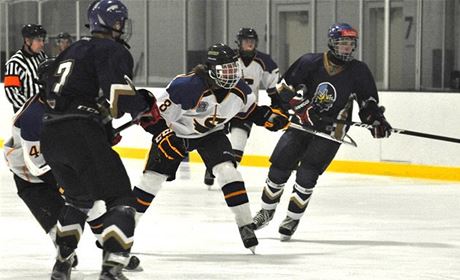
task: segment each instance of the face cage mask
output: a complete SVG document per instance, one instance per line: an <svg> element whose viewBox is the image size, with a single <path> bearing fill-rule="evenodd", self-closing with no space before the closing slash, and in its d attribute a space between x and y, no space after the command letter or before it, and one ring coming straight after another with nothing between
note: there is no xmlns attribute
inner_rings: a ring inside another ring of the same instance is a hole
<svg viewBox="0 0 460 280"><path fill-rule="evenodd" d="M219 86L226 89L231 89L237 84L241 77L241 69L238 62L234 62L215 66L215 71L209 69L209 75L216 83Z"/></svg>
<svg viewBox="0 0 460 280"><path fill-rule="evenodd" d="M125 19L124 24L123 32L120 36L120 39L124 41L124 42L128 42L130 39L132 35L132 23L131 19L127 18L129 19Z"/></svg>
<svg viewBox="0 0 460 280"><path fill-rule="evenodd" d="M335 57L345 62L353 61L354 57L354 53L356 49L357 44L357 40L356 38L352 38L342 37L343 38L334 39L330 39L329 38L330 42L329 44L333 46L333 53ZM346 42L344 41L348 41L353 43L352 51L349 53L340 53L339 50L340 46L338 45L342 42Z"/></svg>

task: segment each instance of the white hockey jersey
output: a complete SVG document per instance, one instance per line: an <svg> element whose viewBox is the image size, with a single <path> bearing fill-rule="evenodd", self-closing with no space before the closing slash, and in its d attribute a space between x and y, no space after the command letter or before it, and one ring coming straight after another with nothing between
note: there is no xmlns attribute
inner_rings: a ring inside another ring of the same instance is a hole
<svg viewBox="0 0 460 280"><path fill-rule="evenodd" d="M42 118L44 111L44 107L37 95L27 101L21 109L15 114L12 132L12 137L4 144L4 155L7 165L11 171L23 180L33 183L39 183L44 182L38 176L42 175L50 170L41 152L39 139L42 125Z"/></svg>
<svg viewBox="0 0 460 280"><path fill-rule="evenodd" d="M279 79L279 70L277 65L269 55L262 52L256 51L255 55L251 60L247 60L240 57L239 61L242 67L243 78L250 87L252 91L256 96L256 102L258 102L258 97L260 85L261 85L266 89L268 94L275 93L275 86Z"/></svg>
<svg viewBox="0 0 460 280"><path fill-rule="evenodd" d="M243 119L247 117L255 107L255 96L247 84L241 79L235 87L229 90L222 88L215 90L211 90L203 78L193 73L186 75L179 75L169 84L164 92L159 96L157 96L157 102L161 115L166 121L167 125L181 138L198 138L209 134L215 131L224 129L224 125L234 117L238 117Z"/></svg>

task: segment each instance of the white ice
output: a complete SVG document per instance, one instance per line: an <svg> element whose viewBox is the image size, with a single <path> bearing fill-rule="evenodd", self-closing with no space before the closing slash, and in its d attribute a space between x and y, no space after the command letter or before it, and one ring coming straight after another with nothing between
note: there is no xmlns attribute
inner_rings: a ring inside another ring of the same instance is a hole
<svg viewBox="0 0 460 280"><path fill-rule="evenodd" d="M260 244L254 256L243 247L236 225L220 191L215 186L210 192L202 182L204 167L200 164L183 164L176 181L165 185L137 228L133 253L139 257L144 271L125 273L131 279L313 279L355 279L364 280L415 279L460 279L460 183L333 173L326 173L320 179L306 213L301 222L297 231L290 242L279 242L278 225L285 216L293 179L287 184L285 193L271 224L257 232ZM53 245L18 196L10 174L1 163L0 208L1 241L0 254L0 279L48 279L54 260L55 253ZM80 263L72 273L72 279L97 279L101 261L101 251L94 246L94 237L87 226L77 251ZM261 192L267 172L266 168L240 167L247 187L253 214L259 209ZM144 162L139 160L124 160L134 185L138 181Z"/></svg>

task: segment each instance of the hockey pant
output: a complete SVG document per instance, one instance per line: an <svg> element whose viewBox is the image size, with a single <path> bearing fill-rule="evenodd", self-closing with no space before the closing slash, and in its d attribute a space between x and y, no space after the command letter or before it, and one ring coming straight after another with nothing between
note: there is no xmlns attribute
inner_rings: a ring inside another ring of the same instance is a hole
<svg viewBox="0 0 460 280"><path fill-rule="evenodd" d="M338 151L340 144L299 131L292 129L288 129L282 136L278 142L271 156L270 160L271 164L265 186L262 195L262 208L268 210L274 210L279 202L283 192L286 183L291 175L292 171L296 170L296 178L290 198L288 207L287 216L296 220L300 219L306 210L318 178L326 169L329 165Z"/></svg>
<svg viewBox="0 0 460 280"><path fill-rule="evenodd" d="M223 131L218 131L198 139L185 139L189 151L196 149L202 158L207 168L211 170L216 176L219 184L222 190L227 204L235 215L235 219L239 227L252 222L246 190L240 173L236 170L235 163L232 153L232 148L230 142ZM142 215L149 207L161 188L163 183L168 180L175 178L175 174L180 164L180 161L167 161L155 156L155 148L153 144L149 156L144 173L138 185L134 188L133 192L137 200L136 208L138 215Z"/></svg>

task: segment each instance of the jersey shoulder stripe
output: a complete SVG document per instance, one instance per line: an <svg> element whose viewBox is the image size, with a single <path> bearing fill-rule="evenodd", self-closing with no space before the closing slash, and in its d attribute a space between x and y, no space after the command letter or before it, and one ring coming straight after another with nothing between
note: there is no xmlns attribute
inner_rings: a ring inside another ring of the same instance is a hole
<svg viewBox="0 0 460 280"><path fill-rule="evenodd" d="M270 55L267 54L259 51L257 51L255 57L254 56L254 61L260 64L264 70L264 71L271 72L274 70L278 69L278 65L274 62Z"/></svg>
<svg viewBox="0 0 460 280"><path fill-rule="evenodd" d="M240 79L240 80L235 87L230 90L230 92L234 93L236 95L240 98L241 98L244 104L248 103L247 102L247 96L252 93L252 91L251 89L243 79Z"/></svg>
<svg viewBox="0 0 460 280"><path fill-rule="evenodd" d="M199 76L194 73L189 74L176 76L166 89L169 95L170 100L176 104L180 105L183 110L188 110L193 108L197 106L198 102L208 89L205 80Z"/></svg>

